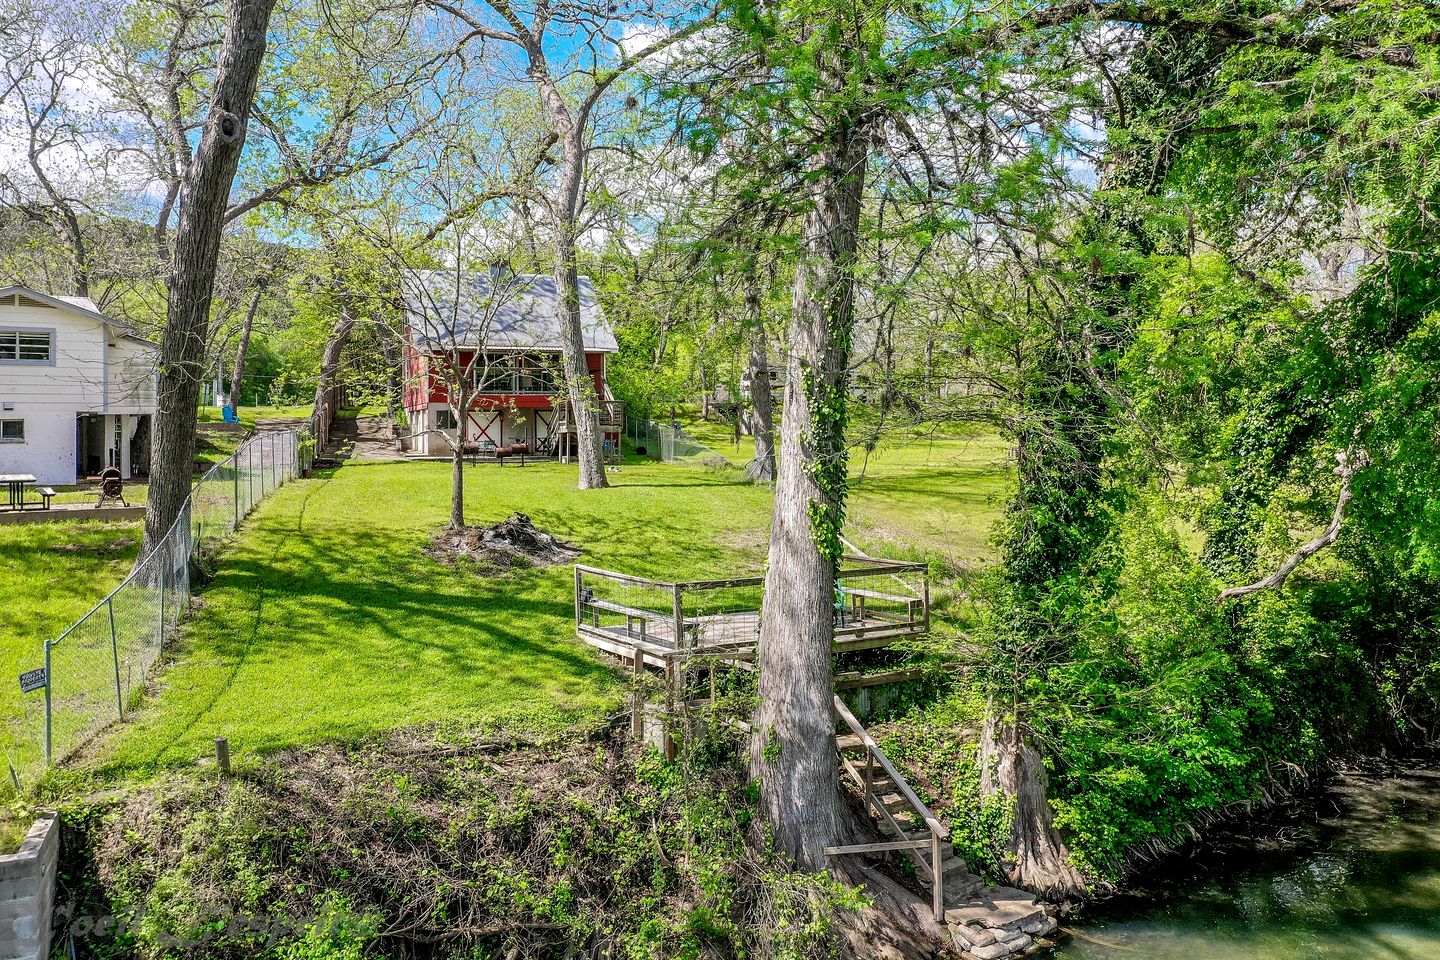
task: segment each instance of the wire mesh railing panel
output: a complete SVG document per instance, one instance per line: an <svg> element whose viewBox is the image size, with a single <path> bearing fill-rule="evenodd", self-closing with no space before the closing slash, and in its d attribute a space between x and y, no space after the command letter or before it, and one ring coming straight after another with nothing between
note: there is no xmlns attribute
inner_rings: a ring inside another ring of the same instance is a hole
<svg viewBox="0 0 1440 960"><path fill-rule="evenodd" d="M644 579L617 575L584 567L576 567L577 626L596 632L612 634L618 638L668 647L674 647L676 632L676 592L673 585Z"/></svg>
<svg viewBox="0 0 1440 960"><path fill-rule="evenodd" d="M682 603L686 623L687 645L692 648L718 648L752 646L758 638L764 586L762 578L745 578L735 581L682 585Z"/></svg>
<svg viewBox="0 0 1440 960"><path fill-rule="evenodd" d="M230 533L263 498L301 474L313 445L294 431L253 436L232 455L206 472L195 485L171 529L123 582L94 609L55 640L45 643L44 757L49 763L64 759L111 722L124 717L136 701L162 651L166 639L176 629L189 602L191 559L205 541Z"/></svg>
<svg viewBox="0 0 1440 960"><path fill-rule="evenodd" d="M870 564L862 562L843 568L836 582L835 595L835 620L837 637L880 632L901 632L922 630L928 623L928 598L924 583L924 568L916 565L894 564Z"/></svg>

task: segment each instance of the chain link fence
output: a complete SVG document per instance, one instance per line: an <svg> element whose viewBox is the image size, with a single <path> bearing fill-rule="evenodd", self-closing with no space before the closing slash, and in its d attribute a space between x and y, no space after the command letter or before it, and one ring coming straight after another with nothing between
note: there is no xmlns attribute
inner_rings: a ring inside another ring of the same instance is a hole
<svg viewBox="0 0 1440 960"><path fill-rule="evenodd" d="M686 433L678 423L657 421L626 416L625 435L634 451L660 460L667 463L690 463L694 464L727 462L725 457Z"/></svg>
<svg viewBox="0 0 1440 960"><path fill-rule="evenodd" d="M47 764L63 760L107 725L128 715L163 647L187 607L191 592L190 575L192 557L208 542L233 531L261 500L290 480L308 471L313 455L314 440L297 431L259 433L247 441L228 458L210 468L194 486L178 518L164 538L109 595L56 639L45 642L44 757Z"/></svg>

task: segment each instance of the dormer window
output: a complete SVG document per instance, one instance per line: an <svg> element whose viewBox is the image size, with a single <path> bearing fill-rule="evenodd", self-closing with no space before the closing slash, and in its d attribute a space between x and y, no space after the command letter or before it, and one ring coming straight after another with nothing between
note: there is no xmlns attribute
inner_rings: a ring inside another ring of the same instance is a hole
<svg viewBox="0 0 1440 960"><path fill-rule="evenodd" d="M46 331L0 329L0 362L13 363L53 363L54 347L53 333Z"/></svg>

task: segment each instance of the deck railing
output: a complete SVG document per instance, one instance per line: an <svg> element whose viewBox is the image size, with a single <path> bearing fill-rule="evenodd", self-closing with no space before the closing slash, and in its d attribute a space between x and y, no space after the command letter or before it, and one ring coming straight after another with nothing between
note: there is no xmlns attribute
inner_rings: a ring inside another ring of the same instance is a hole
<svg viewBox="0 0 1440 960"><path fill-rule="evenodd" d="M590 643L626 658L637 647L658 667L665 651L750 658L758 642L765 577L746 576L712 580L663 581L577 564L574 575L575 621L577 632ZM929 626L929 595L927 569L924 564L847 556L836 576L834 632L837 648L852 650L884 645L897 637L925 632Z"/></svg>

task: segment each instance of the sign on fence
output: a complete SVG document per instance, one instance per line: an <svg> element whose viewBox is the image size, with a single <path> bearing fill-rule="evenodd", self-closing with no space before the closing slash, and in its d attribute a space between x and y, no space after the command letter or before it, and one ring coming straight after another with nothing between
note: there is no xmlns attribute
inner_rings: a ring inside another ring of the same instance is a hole
<svg viewBox="0 0 1440 960"><path fill-rule="evenodd" d="M47 686L48 680L46 668L42 667L22 672L19 676L21 692L26 693L41 689Z"/></svg>

